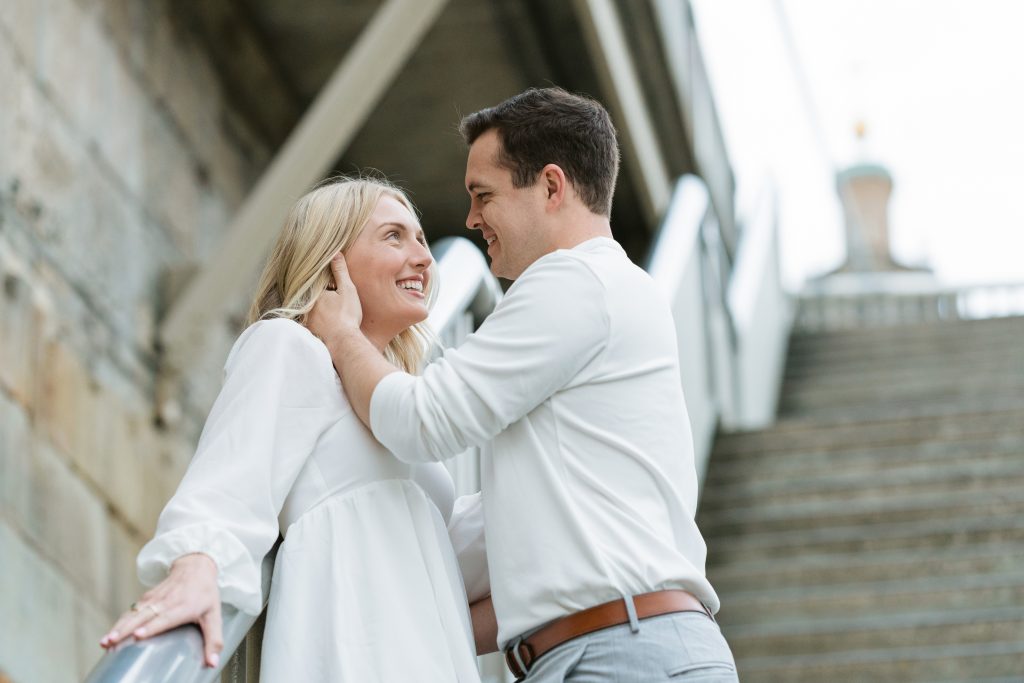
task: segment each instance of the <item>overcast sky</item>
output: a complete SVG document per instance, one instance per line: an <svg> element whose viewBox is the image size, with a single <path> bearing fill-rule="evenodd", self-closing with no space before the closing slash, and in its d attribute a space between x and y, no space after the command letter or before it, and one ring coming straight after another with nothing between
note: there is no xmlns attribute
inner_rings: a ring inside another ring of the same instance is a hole
<svg viewBox="0 0 1024 683"><path fill-rule="evenodd" d="M842 258L842 220L834 189L834 171L860 160L884 164L895 178L890 218L894 255L907 265L928 265L946 283L1024 281L1024 39L1024 0L691 0L740 190L741 210L765 177L773 177L782 197L783 270L790 286L839 264ZM858 119L867 125L867 138L859 143L853 133Z"/></svg>

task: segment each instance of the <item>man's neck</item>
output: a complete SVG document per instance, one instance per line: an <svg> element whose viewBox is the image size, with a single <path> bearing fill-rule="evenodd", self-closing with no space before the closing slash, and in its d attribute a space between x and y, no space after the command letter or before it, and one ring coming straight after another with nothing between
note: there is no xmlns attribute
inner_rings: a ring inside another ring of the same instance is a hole
<svg viewBox="0 0 1024 683"><path fill-rule="evenodd" d="M571 249L589 240L599 237L613 238L609 218L587 211L575 211L566 216L557 234L554 249Z"/></svg>

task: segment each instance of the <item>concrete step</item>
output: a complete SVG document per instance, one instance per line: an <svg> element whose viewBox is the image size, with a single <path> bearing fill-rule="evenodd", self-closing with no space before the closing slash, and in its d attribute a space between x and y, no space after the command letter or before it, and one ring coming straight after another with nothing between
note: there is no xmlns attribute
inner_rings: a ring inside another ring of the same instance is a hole
<svg viewBox="0 0 1024 683"><path fill-rule="evenodd" d="M794 336L780 406L784 416L772 429L718 436L703 491L698 521L710 548L706 571L724 603L718 620L734 649L742 681L963 681L1024 683L1024 342L1024 319L956 323Z"/></svg>
<svg viewBox="0 0 1024 683"><path fill-rule="evenodd" d="M927 463L919 464L913 461L889 467L877 475L861 470L815 470L785 478L747 478L705 489L700 508L702 514L735 507L821 502L839 505L859 499L898 498L905 495L932 493L954 493L958 491L984 492L990 487L996 488L1002 483L1018 483L1024 488L1024 456L1011 454L1000 457L988 457L980 460L947 463L940 467Z"/></svg>
<svg viewBox="0 0 1024 683"><path fill-rule="evenodd" d="M760 457L770 454L788 455L795 452L848 450L901 445L915 445L922 442L953 441L1002 434L1024 434L1024 409L999 410L974 413L900 416L889 419L878 417L865 420L848 420L838 417L828 420L803 419L783 421L769 429L721 434L716 439L712 459L749 456Z"/></svg>
<svg viewBox="0 0 1024 683"><path fill-rule="evenodd" d="M793 656L845 652L878 648L951 646L1000 642L1024 642L1024 612L1019 605L1001 607L952 610L924 609L880 615L804 618L792 620L776 619L756 624L744 624L722 628L737 658L789 655Z"/></svg>
<svg viewBox="0 0 1024 683"><path fill-rule="evenodd" d="M900 400L882 398L857 402L838 402L831 404L803 404L796 406L785 404L780 405L779 419L820 420L824 421L843 420L864 422L873 420L906 418L927 415L972 412L1022 410L1021 397L1024 392L1017 390L1005 390L998 393L987 392L968 398L955 395L904 398Z"/></svg>
<svg viewBox="0 0 1024 683"><path fill-rule="evenodd" d="M990 573L936 577L910 576L890 581L835 584L824 586L803 586L779 588L758 588L731 592L717 618L723 628L766 621L845 616L884 615L921 608L923 604L934 610L959 610L1024 605L1024 566L1017 570L1000 574Z"/></svg>
<svg viewBox="0 0 1024 683"><path fill-rule="evenodd" d="M867 371L899 369L902 363L925 370L940 366L943 360L954 360L957 364L944 366L945 370L979 367L983 370L990 370L1000 364L1010 367L1019 367L1022 351L1017 345L1023 333L1016 338L1009 336L999 341L983 338L951 344L938 340L927 343L910 344L900 341L885 345L866 345L844 349L825 346L800 350L788 349L786 360L786 377L803 376L816 372L847 372L859 366Z"/></svg>
<svg viewBox="0 0 1024 683"><path fill-rule="evenodd" d="M933 373L939 376L962 374L966 367L973 374L994 374L1006 369L1020 366L1024 352L1018 348L980 348L970 352L938 354L932 356L908 355L867 356L861 359L850 359L846 361L795 357L789 358L784 374L784 385L794 382L813 382L824 376L830 376L839 381L855 381L861 377L874 381L885 381L893 377L918 375L922 373ZM957 364L949 363L949 359L955 359Z"/></svg>
<svg viewBox="0 0 1024 683"><path fill-rule="evenodd" d="M788 530L719 538L714 538L709 548L709 561L718 564L751 561L776 557L789 557L795 562L801 562L804 555L817 555L831 553L866 553L886 551L907 551L931 548L962 547L967 551L974 545L995 543L1024 544L1024 519L1017 515L1001 515L997 517L981 516L950 520L921 520L909 522L885 523L863 526L839 526L815 529Z"/></svg>
<svg viewBox="0 0 1024 683"><path fill-rule="evenodd" d="M1024 677L1024 643L1016 640L990 643L948 644L936 646L884 647L856 650L838 653L799 655L772 655L742 658L736 662L743 683L864 683L894 682L905 683L1021 683Z"/></svg>
<svg viewBox="0 0 1024 683"><path fill-rule="evenodd" d="M823 373L813 378L793 380L783 386L783 398L795 397L850 398L865 395L898 397L930 390L938 390L949 392L961 389L970 394L977 393L978 388L987 387L994 391L1003 391L1007 389L1019 389L1024 383L1024 357L1019 369L1003 366L989 373L959 372L932 372L927 370L902 376L876 377L865 375L839 378Z"/></svg>
<svg viewBox="0 0 1024 683"><path fill-rule="evenodd" d="M934 322L923 322L912 324L871 328L865 327L832 331L798 332L792 335L793 343L800 344L810 341L828 341L834 343L844 343L859 344L870 339L904 339L916 336L928 338L935 336L954 338L958 336L977 336L1002 332L1024 331L1024 316L1007 316L980 319Z"/></svg>
<svg viewBox="0 0 1024 683"><path fill-rule="evenodd" d="M797 333L789 338L788 351L797 354L808 352L857 352L866 349L897 350L918 345L933 346L944 348L957 348L987 344L997 347L1009 345L1024 336L1024 317L1007 318L894 327L853 329L831 332Z"/></svg>
<svg viewBox="0 0 1024 683"><path fill-rule="evenodd" d="M779 403L779 409L789 414L802 413L806 415L819 414L827 410L848 410L852 407L866 405L883 409L898 409L908 404L947 405L970 409L973 402L993 396L1000 396L1008 407L1024 408L1024 377L1006 377L1000 379L988 378L983 380L952 382L945 385L931 382L907 383L891 386L874 385L857 388L847 388L829 387L818 390L791 391L786 393Z"/></svg>
<svg viewBox="0 0 1024 683"><path fill-rule="evenodd" d="M837 382L843 384L860 381L888 384L929 377L947 378L967 375L989 377L998 375L1024 366L1024 349L980 349L969 357L946 354L914 357L895 356L889 359L874 357L867 358L862 362L830 362L824 361L802 362L796 357L786 366L782 386L799 388L803 384L813 384L823 382Z"/></svg>
<svg viewBox="0 0 1024 683"><path fill-rule="evenodd" d="M867 474L880 475L889 469L916 463L921 465L940 467L947 463L962 459L977 461L1019 455L1024 463L1024 434L996 434L968 437L962 439L926 442L913 446L902 444L865 449L855 447L845 450L819 450L795 452L783 457L712 458L705 480L705 491L712 491L719 485L750 478L762 480L777 479L789 479L821 472L861 472Z"/></svg>
<svg viewBox="0 0 1024 683"><path fill-rule="evenodd" d="M1019 571L1024 564L1024 545L1001 541L944 547L926 547L877 551L871 554L834 552L806 553L796 563L789 557L751 557L723 563L718 559L713 538L707 568L708 578L723 599L723 611L731 611L730 595L753 588L764 589L796 588L806 590L827 586L894 581L909 577L934 578L990 573L999 574Z"/></svg>
<svg viewBox="0 0 1024 683"><path fill-rule="evenodd" d="M816 498L792 503L766 505L758 503L742 507L725 506L714 511L702 511L698 519L699 526L704 534L719 539L732 536L780 531L915 521L927 519L946 519L981 516L1018 515L1024 524L1024 474L1015 481L1008 482L998 481L998 485L982 490L912 493L896 496L867 495L858 491L840 504L831 499L820 500Z"/></svg>

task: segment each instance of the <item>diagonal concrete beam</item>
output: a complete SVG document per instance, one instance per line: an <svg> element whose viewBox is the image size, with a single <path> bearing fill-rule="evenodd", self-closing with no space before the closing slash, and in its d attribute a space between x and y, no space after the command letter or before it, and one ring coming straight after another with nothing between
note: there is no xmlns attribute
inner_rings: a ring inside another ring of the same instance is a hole
<svg viewBox="0 0 1024 683"><path fill-rule="evenodd" d="M659 225L671 197L671 178L659 142L653 119L648 109L621 21L613 0L573 0L574 9L579 17L592 62L595 64L609 106L619 125L621 142L626 160L636 172L632 174L638 191L647 224L654 228Z"/></svg>
<svg viewBox="0 0 1024 683"><path fill-rule="evenodd" d="M290 205L325 173L345 149L439 15L448 0L389 0L377 11L240 207L220 245L172 304L158 331L167 365L181 369L190 349L203 337L203 330L212 320L225 314L227 304L243 284L249 282L282 226Z"/></svg>

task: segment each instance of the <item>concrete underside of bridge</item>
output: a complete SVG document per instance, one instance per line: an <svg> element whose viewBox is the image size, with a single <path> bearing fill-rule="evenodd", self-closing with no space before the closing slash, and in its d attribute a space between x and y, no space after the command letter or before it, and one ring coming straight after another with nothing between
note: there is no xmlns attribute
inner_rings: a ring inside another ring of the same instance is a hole
<svg viewBox="0 0 1024 683"><path fill-rule="evenodd" d="M432 240L451 235L467 235L464 225L467 201L463 183L465 147L456 129L460 116L496 103L531 86L554 84L607 101L615 97L602 82L592 48L588 48L578 3L535 0L450 0L335 162L334 171L348 174L374 168L409 190L422 215L423 226ZM272 149L281 146L383 3L378 0L306 0L300 8L267 0L235 0L221 3L181 3L175 8L184 24L201 38L228 94ZM679 110L666 62L657 41L654 14L647 2L620 2L616 8L669 177L694 171ZM635 180L639 170L626 153L613 210L614 233L634 260L643 260L657 219L643 209Z"/></svg>

